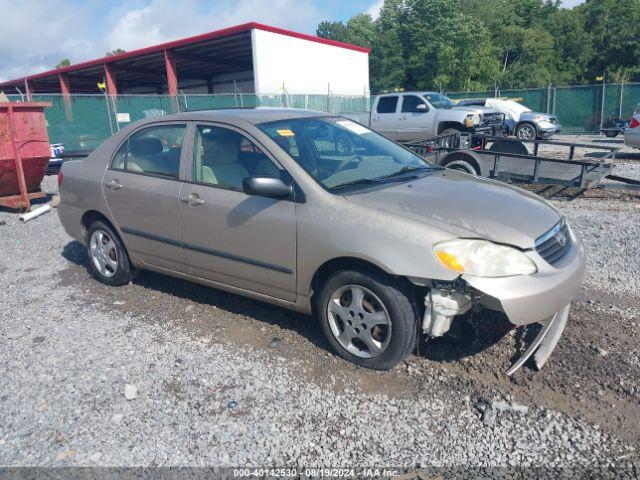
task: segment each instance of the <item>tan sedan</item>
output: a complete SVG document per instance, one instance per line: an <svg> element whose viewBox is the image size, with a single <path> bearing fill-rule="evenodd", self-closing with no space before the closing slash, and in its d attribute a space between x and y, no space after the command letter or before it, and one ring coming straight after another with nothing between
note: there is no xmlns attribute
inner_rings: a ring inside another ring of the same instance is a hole
<svg viewBox="0 0 640 480"><path fill-rule="evenodd" d="M60 175L61 191L60 218L67 232L87 245L91 271L99 281L116 286L129 282L137 269L153 270L308 313L314 313L337 354L364 367L388 370L414 350L420 332L432 337L444 335L456 318L473 309L485 308L504 312L514 325L543 323L539 336L509 374L534 353L539 367L546 361L563 331L571 301L581 284L585 266L585 249L558 212L537 196L511 186L436 166L362 125L341 117L315 112L281 109L194 111L134 123L106 141L85 160L65 162ZM346 151L339 147L347 142L354 147Z"/></svg>

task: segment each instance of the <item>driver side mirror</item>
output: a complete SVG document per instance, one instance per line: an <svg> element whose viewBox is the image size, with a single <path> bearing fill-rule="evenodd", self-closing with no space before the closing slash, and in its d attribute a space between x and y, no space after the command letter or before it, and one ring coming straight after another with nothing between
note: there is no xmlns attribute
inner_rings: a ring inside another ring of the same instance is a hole
<svg viewBox="0 0 640 480"><path fill-rule="evenodd" d="M293 186L290 180L283 180L279 178L266 176L252 176L243 178L243 190L245 194L253 196L259 196L279 199L290 198L293 192Z"/></svg>
<svg viewBox="0 0 640 480"><path fill-rule="evenodd" d="M418 113L423 113L428 111L429 109L427 105L423 103L420 104L419 104L415 107L415 111Z"/></svg>

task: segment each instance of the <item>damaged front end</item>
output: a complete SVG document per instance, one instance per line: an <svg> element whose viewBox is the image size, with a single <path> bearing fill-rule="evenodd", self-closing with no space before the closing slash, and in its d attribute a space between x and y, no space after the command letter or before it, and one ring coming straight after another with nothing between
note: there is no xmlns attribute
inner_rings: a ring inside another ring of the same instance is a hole
<svg viewBox="0 0 640 480"><path fill-rule="evenodd" d="M471 311L479 312L481 309L485 309L504 312L498 299L489 296L477 290L464 281L459 279L454 282L433 282L429 285L421 284L428 287L424 299L425 308L422 323L422 330L424 334L432 338L441 337L449 331L455 318ZM542 368L554 350L564 330L571 304L567 304L552 316L537 323L541 323L542 327L536 337L519 359L512 364L506 371L507 375L511 376L533 356L535 366L538 370Z"/></svg>

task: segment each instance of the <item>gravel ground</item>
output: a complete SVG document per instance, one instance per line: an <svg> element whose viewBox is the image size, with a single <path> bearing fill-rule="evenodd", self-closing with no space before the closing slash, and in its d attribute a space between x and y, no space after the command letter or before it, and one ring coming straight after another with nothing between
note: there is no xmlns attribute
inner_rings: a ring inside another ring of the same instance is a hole
<svg viewBox="0 0 640 480"><path fill-rule="evenodd" d="M589 248L588 276L559 346L546 367L538 374L523 368L512 380L501 374L522 342L524 333L518 330L504 334L495 319L473 319L473 326L488 324L477 339L460 341L444 338L421 347L420 352L389 373L363 370L331 354L312 318L240 297L150 273L142 273L134 283L120 288L105 287L87 274L85 249L63 232L55 210L26 224L19 223L15 214L0 210L0 242L4 251L0 259L0 361L4 367L0 382L0 466L189 466L290 465L321 466L402 465L408 468L423 466L507 466L561 468L608 468L609 477L634 476L640 463L640 384L637 373L640 362L636 341L640 328L639 273L640 201L585 198L572 201L555 201ZM44 190L55 193L55 179L45 179Z"/></svg>

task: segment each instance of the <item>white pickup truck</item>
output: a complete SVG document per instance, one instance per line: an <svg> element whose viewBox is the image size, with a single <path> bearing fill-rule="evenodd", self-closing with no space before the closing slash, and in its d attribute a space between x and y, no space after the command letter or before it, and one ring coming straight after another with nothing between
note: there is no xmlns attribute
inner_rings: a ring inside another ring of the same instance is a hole
<svg viewBox="0 0 640 480"><path fill-rule="evenodd" d="M504 115L495 109L477 106L458 107L451 99L437 92L403 92L376 96L370 113L350 114L341 114L344 116L366 125L390 138L401 142L412 141L447 133L460 132L481 132L491 134L501 133L504 127Z"/></svg>

